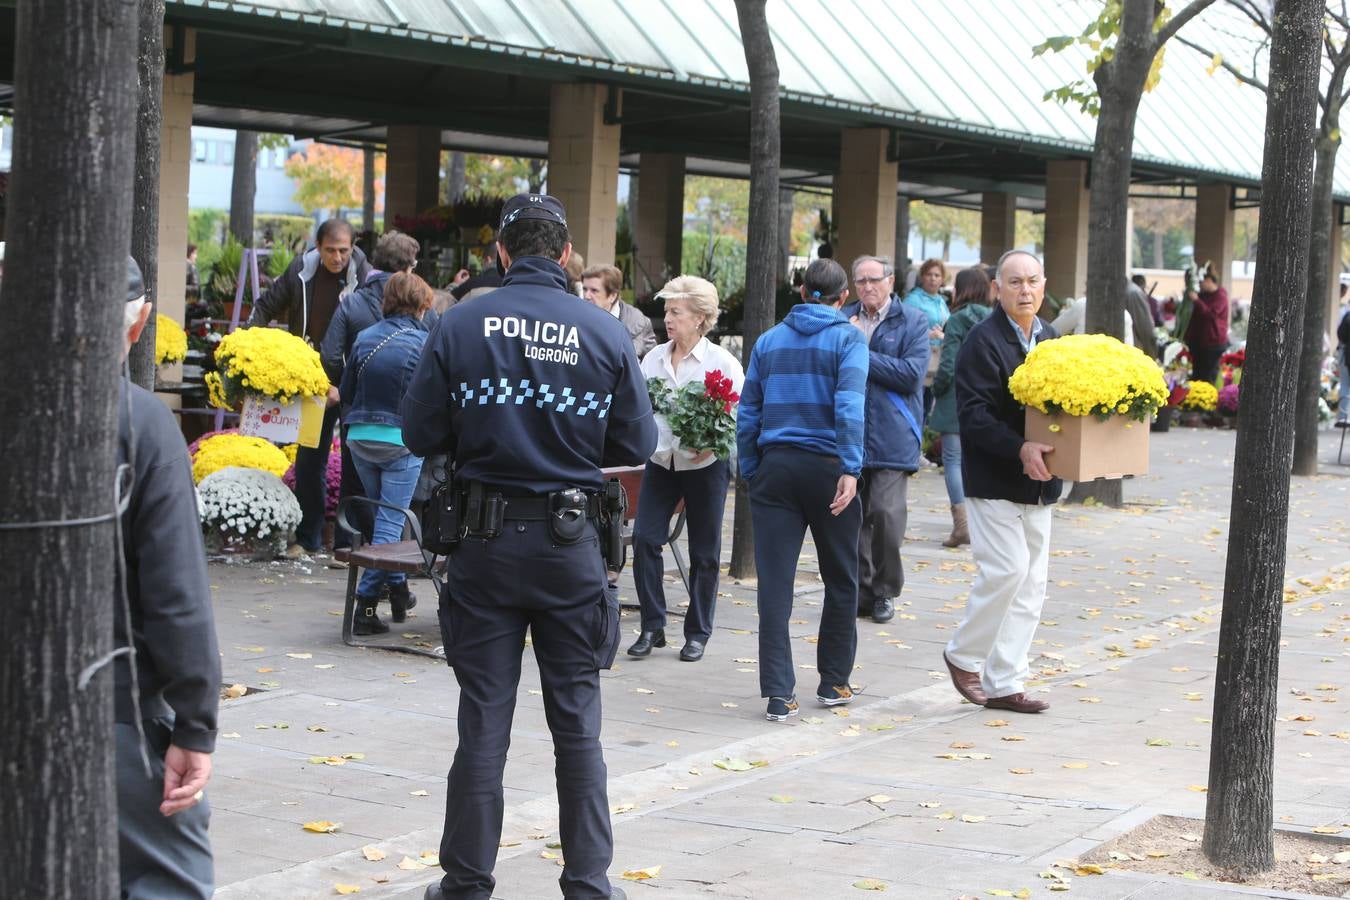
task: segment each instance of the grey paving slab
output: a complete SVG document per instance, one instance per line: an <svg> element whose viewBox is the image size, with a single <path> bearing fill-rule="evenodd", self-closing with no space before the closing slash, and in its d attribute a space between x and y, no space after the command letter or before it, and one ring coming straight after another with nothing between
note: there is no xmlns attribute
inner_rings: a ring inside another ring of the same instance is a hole
<svg viewBox="0 0 1350 900"><path fill-rule="evenodd" d="M973 571L969 550L940 547L949 525L940 473L925 469L910 482L910 530L903 551L907 580L896 620L882 625L860 620L856 681L865 691L844 718L805 702L801 718L782 725L762 720L754 586L722 579L715 632L703 663L678 663L680 616L671 616L672 647L640 662L623 656L602 679L611 804L616 807L614 877L628 868L662 865L660 876L645 883L622 882L631 897L848 897L857 878L878 877L894 896L951 899L1005 886L1047 895L1036 868L1057 852L1089 847L1136 811L1203 812L1207 758L1228 510L1232 434L1175 429L1154 441L1154 473L1127 484L1127 509L1057 508L1049 593L1032 660L1036 693L1054 703L1046 716L996 714L958 703L942 669L941 650L961 616ZM347 575L316 562L211 567L226 678L264 690L223 706L221 744L212 788L221 900L330 897L336 880L362 884L361 897L417 897L436 872L399 870L397 860L436 847L456 729L457 690L450 670L438 662L341 645L336 615ZM1350 702L1322 685L1350 687L1349 592L1342 586L1350 537L1350 466L1292 485L1285 640L1276 751L1277 816L1302 827L1350 820L1350 788L1343 784ZM558 867L528 835L557 833L553 759L535 662L526 648L506 780L508 846L498 858L498 898L556 897ZM801 559L792 628L800 694L811 692L821 590L809 541ZM1222 888L1116 875L1074 879L1072 897L1215 897ZM403 642L434 637L434 608L426 584L413 587L425 603L389 640ZM729 756L768 760L766 768L735 776L712 767L713 760ZM340 767L312 766L307 756L354 750L367 756ZM345 834L309 835L299 824L343 815ZM674 611L686 597L673 577L666 594ZM373 864L359 854L368 843L389 853ZM942 760L945 753L989 753L990 759ZM634 601L631 573L624 573L620 593ZM638 618L628 611L621 626L635 636Z"/></svg>

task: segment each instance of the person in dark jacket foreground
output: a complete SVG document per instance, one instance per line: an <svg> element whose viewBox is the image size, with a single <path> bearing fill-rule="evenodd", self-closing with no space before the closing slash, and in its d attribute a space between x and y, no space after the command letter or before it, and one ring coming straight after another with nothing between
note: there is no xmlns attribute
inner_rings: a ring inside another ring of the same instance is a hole
<svg viewBox="0 0 1350 900"><path fill-rule="evenodd" d="M637 466L655 450L658 429L628 331L610 314L567 292L563 266L572 251L562 204L549 195L513 196L504 207L497 248L507 273L500 288L448 310L431 333L402 406L404 443L418 456L447 451L457 464L456 480L466 494L459 542L449 555L439 615L446 657L459 684L458 743L448 781L445 824L438 858L445 876L426 890L426 898L490 898L503 820L503 775L527 632L540 670L546 718L553 737L564 866L558 883L567 899L624 897L606 876L614 854L602 748L599 670L611 666L619 642L618 593L609 585L595 518L603 466Z"/></svg>
<svg viewBox="0 0 1350 900"><path fill-rule="evenodd" d="M957 691L972 703L1029 714L1047 709L1050 704L1026 695L1027 659L1046 594L1052 504L1058 500L1063 484L1046 469L1044 458L1054 448L1024 439L1025 411L1009 392L1008 379L1038 342L1056 337L1055 330L1037 317L1047 287L1041 261L1027 251L1006 252L998 263L999 308L969 330L956 363L956 396L962 448L962 468L971 542L977 570L962 621L943 655Z"/></svg>
<svg viewBox="0 0 1350 900"><path fill-rule="evenodd" d="M862 333L838 312L847 297L847 276L837 262L819 259L807 267L801 291L803 301L754 344L736 423L741 474L749 483L758 584L760 682L769 721L782 721L798 713L789 629L795 574L806 529L811 531L825 588L817 646L818 702L831 707L853 700L850 678L855 658L858 585L858 539L863 514L856 493L864 457L864 405L870 356Z"/></svg>
<svg viewBox="0 0 1350 900"><path fill-rule="evenodd" d="M907 479L918 469L922 442L923 384L931 353L928 318L918 309L905 306L893 292L894 272L887 258L863 256L853 262L852 273L859 300L842 308L841 313L861 331L870 351L865 413L864 463L858 490L863 513L858 548L858 616L871 616L875 623L889 622L895 615L894 603L904 587L904 573L900 551L907 521Z"/></svg>
<svg viewBox="0 0 1350 900"><path fill-rule="evenodd" d="M123 379L119 407L119 465L130 469L130 497L121 520L126 593L118 580L115 646L133 645L134 655L115 659L115 743L121 896L130 900L212 897L214 876L208 830L210 811L203 792L211 774L211 754L215 747L221 673L202 538L189 459L180 430L172 412L150 392ZM128 284L125 296L126 350L137 340L151 312L138 265L128 257ZM147 773L141 751L142 730L151 769Z"/></svg>

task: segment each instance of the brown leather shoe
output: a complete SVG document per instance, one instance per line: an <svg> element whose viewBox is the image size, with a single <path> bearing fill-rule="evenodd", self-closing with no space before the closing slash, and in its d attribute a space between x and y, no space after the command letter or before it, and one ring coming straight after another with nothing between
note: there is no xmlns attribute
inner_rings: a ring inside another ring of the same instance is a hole
<svg viewBox="0 0 1350 900"><path fill-rule="evenodd" d="M1008 710L1020 713L1037 713L1048 709L1050 705L1047 701L1032 699L1023 692L1001 697L988 698L985 704L986 708Z"/></svg>
<svg viewBox="0 0 1350 900"><path fill-rule="evenodd" d="M987 698L982 688L979 674L961 669L954 665L947 657L944 650L943 656L954 687L960 695L972 703L978 705L986 705Z"/></svg>

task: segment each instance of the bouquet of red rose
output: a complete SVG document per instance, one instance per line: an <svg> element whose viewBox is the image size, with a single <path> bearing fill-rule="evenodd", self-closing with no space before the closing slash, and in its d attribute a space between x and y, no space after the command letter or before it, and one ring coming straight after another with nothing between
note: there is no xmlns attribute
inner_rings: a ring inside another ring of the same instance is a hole
<svg viewBox="0 0 1350 900"><path fill-rule="evenodd" d="M672 391L667 380L660 378L648 378L648 388L654 411L665 415L673 433L683 448L696 452L711 450L720 460L729 458L735 439L735 421L733 410L741 396L732 389L733 382L718 369L707 373L702 384L691 381L677 391Z"/></svg>

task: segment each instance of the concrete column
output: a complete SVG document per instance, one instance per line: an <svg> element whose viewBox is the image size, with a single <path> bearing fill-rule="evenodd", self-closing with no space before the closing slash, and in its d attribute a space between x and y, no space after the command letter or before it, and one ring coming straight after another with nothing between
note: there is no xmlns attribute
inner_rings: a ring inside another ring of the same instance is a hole
<svg viewBox="0 0 1350 900"><path fill-rule="evenodd" d="M1231 288L1232 251L1234 236L1235 212L1233 205L1233 187L1228 184L1201 184L1197 190L1194 254L1197 263L1202 266L1209 260L1219 274L1220 283Z"/></svg>
<svg viewBox="0 0 1350 900"><path fill-rule="evenodd" d="M431 126L390 125L387 129L386 185L385 216L386 227L392 227L395 215L413 216L439 203L440 128Z"/></svg>
<svg viewBox="0 0 1350 900"><path fill-rule="evenodd" d="M844 128L842 134L839 170L835 177L833 194L837 216L838 245L834 257L847 270L855 258L861 255L890 255L894 251L895 239L898 163L887 160L889 130L876 128Z"/></svg>
<svg viewBox="0 0 1350 900"><path fill-rule="evenodd" d="M1326 325L1331 345L1334 349L1338 342L1336 331L1340 318L1341 303L1340 298L1340 279L1342 271L1343 231L1341 220L1345 207L1341 204L1333 204L1333 215L1329 238L1330 244ZM1350 386L1343 386L1342 390L1350 389Z"/></svg>
<svg viewBox="0 0 1350 900"><path fill-rule="evenodd" d="M161 159L159 195L157 282L157 311L182 325L185 321L186 252L188 240L189 178L192 155L191 131L194 84L194 74L190 71L183 74L165 74L162 87ZM194 29L185 29L182 36L185 41L183 60L189 64L195 61L196 34ZM181 380L181 364L162 369L165 380ZM167 57L173 52L174 30L166 27L163 32ZM163 399L176 409L180 404L180 397L164 395Z"/></svg>
<svg viewBox="0 0 1350 900"><path fill-rule="evenodd" d="M896 203L895 226L895 249L892 258L897 276L896 285L897 291L902 291L904 283L904 277L910 263L908 247L911 226L910 221L910 198L905 196L899 196Z"/></svg>
<svg viewBox="0 0 1350 900"><path fill-rule="evenodd" d="M1080 297L1086 293L1088 223L1089 206L1088 163L1083 160L1056 160L1047 162L1046 177L1045 234L1045 265L1048 291L1057 298Z"/></svg>
<svg viewBox="0 0 1350 900"><path fill-rule="evenodd" d="M615 250L620 143L620 126L606 124L603 117L608 87L600 84L559 84L551 87L547 191L564 204L574 248L583 255L587 266L613 263ZM645 203L649 196L662 193L647 178L644 154L643 188L638 201ZM638 216L640 226L652 218L643 211Z"/></svg>
<svg viewBox="0 0 1350 900"><path fill-rule="evenodd" d="M640 187L637 197L636 227L634 233L636 266L633 275L634 289L641 295L660 288L667 277L679 273L681 268L684 201L685 156L677 154L643 152L640 157Z"/></svg>
<svg viewBox="0 0 1350 900"><path fill-rule="evenodd" d="M981 217L980 260L987 264L995 264L1001 255L1014 247L1016 239L1016 218L1017 198L1015 194L1004 192L984 192L982 196Z"/></svg>

